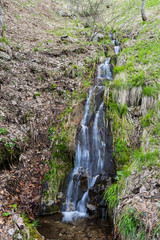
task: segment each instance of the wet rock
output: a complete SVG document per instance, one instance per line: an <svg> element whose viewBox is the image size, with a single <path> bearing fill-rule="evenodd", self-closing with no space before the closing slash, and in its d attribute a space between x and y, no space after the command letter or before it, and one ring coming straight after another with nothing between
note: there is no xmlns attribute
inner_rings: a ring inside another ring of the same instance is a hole
<svg viewBox="0 0 160 240"><path fill-rule="evenodd" d="M60 193L57 193L57 198L62 198L64 196L62 192L58 192Z"/></svg>
<svg viewBox="0 0 160 240"><path fill-rule="evenodd" d="M86 192L88 185L88 178L89 176L87 171L86 171L82 168L80 168L77 173L73 176L73 180L75 184L76 183L80 182L80 188L83 193Z"/></svg>
<svg viewBox="0 0 160 240"><path fill-rule="evenodd" d="M59 209L59 207L55 201L54 200L50 200L48 201L43 201L41 204L39 212L39 215L44 215L56 213Z"/></svg>
<svg viewBox="0 0 160 240"><path fill-rule="evenodd" d="M87 209L90 214L92 214L92 215L96 213L97 207L96 206L91 204L87 204Z"/></svg>
<svg viewBox="0 0 160 240"><path fill-rule="evenodd" d="M110 186L111 184L111 178L107 176L103 173L101 173L99 177L97 179L93 187L89 189L89 200L87 206L88 210L93 214L94 213L96 214L100 214L101 210L99 209L103 208L107 208L107 207L103 199L104 194L107 188L107 186Z"/></svg>

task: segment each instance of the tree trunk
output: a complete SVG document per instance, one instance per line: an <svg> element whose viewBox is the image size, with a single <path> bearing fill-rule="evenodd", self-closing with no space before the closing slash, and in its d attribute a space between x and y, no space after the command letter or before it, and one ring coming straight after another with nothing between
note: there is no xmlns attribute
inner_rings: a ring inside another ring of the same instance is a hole
<svg viewBox="0 0 160 240"><path fill-rule="evenodd" d="M145 1L147 0L142 0L142 5L141 12L142 20L145 21L147 20L147 17L145 15Z"/></svg>

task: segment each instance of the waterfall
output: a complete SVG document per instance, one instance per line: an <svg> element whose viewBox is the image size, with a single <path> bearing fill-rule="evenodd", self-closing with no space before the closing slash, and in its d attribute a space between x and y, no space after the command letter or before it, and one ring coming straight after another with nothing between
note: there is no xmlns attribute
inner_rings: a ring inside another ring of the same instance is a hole
<svg viewBox="0 0 160 240"><path fill-rule="evenodd" d="M117 54L121 51L121 47L119 45L118 41L114 39L113 38L112 34L110 32L110 36L111 42L115 45L114 48L115 54Z"/></svg>
<svg viewBox="0 0 160 240"><path fill-rule="evenodd" d="M103 102L104 88L101 80L112 80L113 78L111 69L110 58L107 58L105 62L101 64L98 68L97 78L98 82L97 85L91 88L85 105L83 118L81 122L81 129L77 135L76 143L76 147L75 166L72 172L68 186L67 193L66 201L62 211L63 217L63 221L67 222L71 222L79 218L83 217L87 217L87 204L89 197L89 190L95 185L98 178L102 173L108 174L112 166L112 151L110 146L111 138L106 127L105 116L105 111ZM114 40L115 46L119 43Z"/></svg>
<svg viewBox="0 0 160 240"><path fill-rule="evenodd" d="M115 46L114 49L116 54L118 54L119 53L121 49L120 46Z"/></svg>
<svg viewBox="0 0 160 240"><path fill-rule="evenodd" d="M111 80L113 79L111 69L110 60L112 59L108 58L107 58L105 62L101 64L98 68L98 73L97 77L98 79L107 80Z"/></svg>

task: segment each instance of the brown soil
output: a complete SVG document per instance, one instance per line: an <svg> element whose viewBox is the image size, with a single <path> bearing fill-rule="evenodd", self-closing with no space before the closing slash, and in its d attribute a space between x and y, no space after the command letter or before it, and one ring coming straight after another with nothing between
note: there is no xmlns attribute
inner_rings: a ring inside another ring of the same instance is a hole
<svg viewBox="0 0 160 240"><path fill-rule="evenodd" d="M91 57L97 50L99 46L84 46L79 42L86 39L85 35L80 33L76 37L76 33L78 28L70 17L62 17L59 11L65 6L58 1L46 0L45 3L41 0L26 1L4 0L2 3L4 25L6 30L4 34L7 44L3 43L3 49L0 49L9 56L9 61L0 58L0 128L7 129L6 133L0 135L2 144L5 149L5 143L14 144L10 146L11 153L6 158L6 162L1 167L0 179L1 183L0 188L0 205L1 207L0 212L1 216L0 221L0 239L13 239L8 233L8 229L12 226L12 221L14 213L12 209L12 204L17 204L18 208L18 212L26 211L32 220L34 219L37 213L43 189L42 181L46 172L48 171L48 165L44 163L50 159L51 155L51 149L50 142L48 138L48 128L60 122L60 115L65 108L72 93L75 89L79 89L82 85L81 78L76 77L72 70L74 65L83 66L86 57ZM58 33L60 32L65 35L67 30L70 35L74 35L74 38L70 37L65 42ZM15 157L19 164L13 161L13 153L16 148L19 154ZM9 217L3 217L4 212L10 212ZM4 166L8 167L4 171Z"/></svg>

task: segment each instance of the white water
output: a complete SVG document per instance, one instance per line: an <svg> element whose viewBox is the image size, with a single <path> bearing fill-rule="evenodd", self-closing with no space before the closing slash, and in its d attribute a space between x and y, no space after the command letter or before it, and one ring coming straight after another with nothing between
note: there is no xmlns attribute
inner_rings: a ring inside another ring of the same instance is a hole
<svg viewBox="0 0 160 240"><path fill-rule="evenodd" d="M116 54L118 54L119 53L121 49L120 46L115 46L114 49Z"/></svg>
<svg viewBox="0 0 160 240"><path fill-rule="evenodd" d="M63 216L63 221L70 222L82 217L87 217L87 208L86 208L88 197L89 189L94 186L97 179L103 168L103 163L105 152L105 146L104 142L105 134L101 134L104 136L100 141L100 131L99 126L105 129L104 114L103 103L103 99L102 99L97 111L96 111L94 119L93 124L90 130L90 135L89 133L89 129L88 125L90 120L90 109L89 111L91 98L96 91L103 88L96 86L90 90L89 95L86 102L84 116L81 123L81 130L78 136L78 140L76 148L76 154L75 167L71 176L67 191L67 194L65 210L63 213L64 217ZM86 176L88 184L87 191L83 194L81 198L79 198L79 190L80 180L74 181L74 177L79 177L79 175L82 171ZM93 155L94 152L94 157Z"/></svg>
<svg viewBox="0 0 160 240"><path fill-rule="evenodd" d="M107 144L106 133L105 114L103 104L103 96L98 100L95 99L94 106L93 103L93 99L97 96L101 96L104 88L99 82L96 86L90 89L88 97L86 101L83 118L81 122L81 129L77 137L75 164L70 180L67 191L66 203L62 213L64 217L63 216L63 221L68 222L76 221L78 218L82 218L87 217L87 203L89 196L89 189L93 187L97 179L102 172L107 172L108 167L107 166L108 162L106 154L106 148ZM111 69L110 58L107 58L106 61L99 66L98 69L97 80L112 80L113 78ZM82 193L81 186L81 175L87 180L87 187L86 191ZM112 39L112 35L110 33L111 40L115 45L114 49L116 54L119 54L120 48L117 41ZM92 109L92 116L90 116L90 106L97 108L93 111Z"/></svg>
<svg viewBox="0 0 160 240"><path fill-rule="evenodd" d="M101 64L98 68L98 73L97 78L103 80L111 80L113 79L112 75L110 62L110 58L107 58L105 62Z"/></svg>

